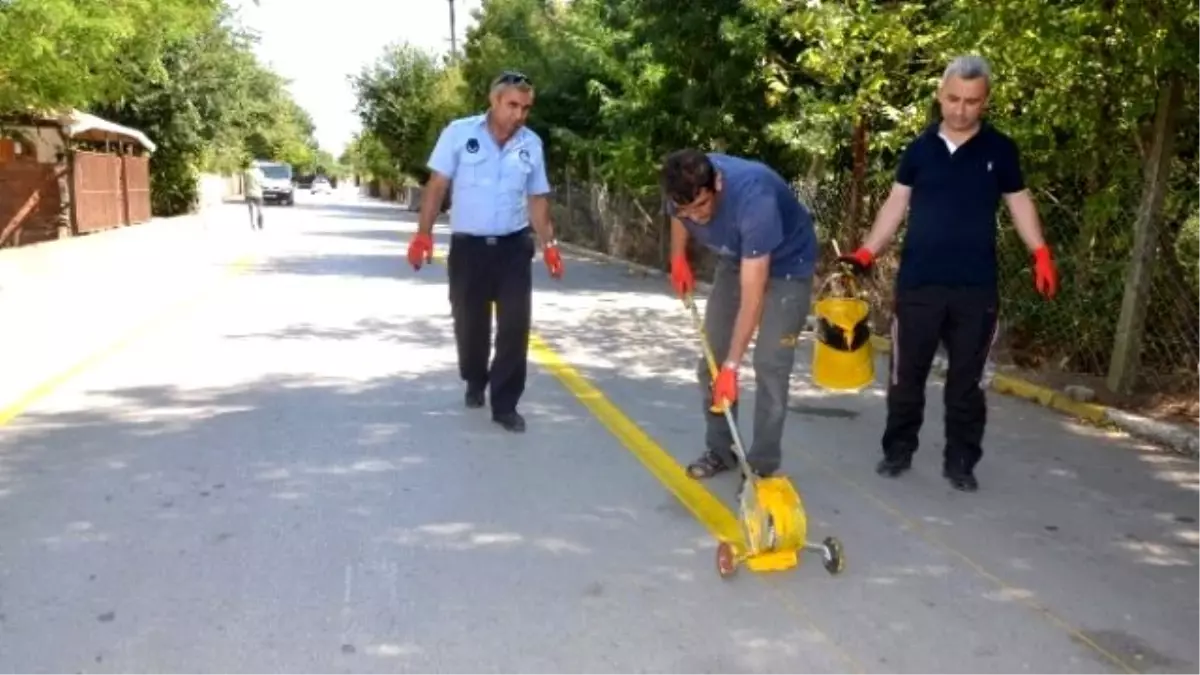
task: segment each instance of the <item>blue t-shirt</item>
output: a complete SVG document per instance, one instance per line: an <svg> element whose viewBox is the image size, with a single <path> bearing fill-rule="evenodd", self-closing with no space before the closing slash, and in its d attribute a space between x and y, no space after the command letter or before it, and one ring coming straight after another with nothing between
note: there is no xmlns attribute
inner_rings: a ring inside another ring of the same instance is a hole
<svg viewBox="0 0 1200 675"><path fill-rule="evenodd" d="M814 272L818 248L812 216L782 177L763 163L717 153L707 154L723 180L723 186L709 223L699 224L685 218L682 222L691 235L720 256L738 261L767 254L771 256L770 277L810 278ZM674 216L674 209L668 200L667 212Z"/></svg>

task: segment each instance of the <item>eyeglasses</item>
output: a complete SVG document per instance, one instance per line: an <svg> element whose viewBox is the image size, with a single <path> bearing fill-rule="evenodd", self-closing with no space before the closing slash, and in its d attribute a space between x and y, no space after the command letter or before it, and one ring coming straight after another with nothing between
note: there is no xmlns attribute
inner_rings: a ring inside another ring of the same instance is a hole
<svg viewBox="0 0 1200 675"><path fill-rule="evenodd" d="M532 86L532 80L524 74L516 71L505 71L495 79L492 87L502 85L519 85L523 84Z"/></svg>

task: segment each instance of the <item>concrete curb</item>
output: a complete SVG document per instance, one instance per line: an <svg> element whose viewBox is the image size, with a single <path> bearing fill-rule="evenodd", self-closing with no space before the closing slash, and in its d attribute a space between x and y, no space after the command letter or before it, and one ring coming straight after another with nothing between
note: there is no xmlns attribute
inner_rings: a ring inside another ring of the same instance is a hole
<svg viewBox="0 0 1200 675"><path fill-rule="evenodd" d="M1132 436L1153 442L1193 457L1200 455L1200 430L1185 426L1161 421L1106 406L1076 401L1064 393L1008 375L997 373L989 384L991 391L1027 400L1097 426L1118 428ZM665 272L649 266L621 259L615 256L591 250L577 245L560 242L561 248L578 256L625 267L630 272L640 272L648 276L665 277ZM877 335L872 337L872 345L879 353L891 353L890 340ZM711 283L697 282L697 289L711 292ZM808 321L811 330L814 317L810 315Z"/></svg>

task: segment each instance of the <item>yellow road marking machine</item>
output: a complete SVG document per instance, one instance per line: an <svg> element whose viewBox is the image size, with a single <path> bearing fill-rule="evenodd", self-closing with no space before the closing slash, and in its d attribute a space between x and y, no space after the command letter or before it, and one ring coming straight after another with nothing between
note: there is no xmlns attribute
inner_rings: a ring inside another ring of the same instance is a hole
<svg viewBox="0 0 1200 675"><path fill-rule="evenodd" d="M739 494L739 519L742 526L744 542L720 541L717 550L717 568L721 578L732 576L741 562L755 572L790 570L799 564L799 553L801 549L822 554L824 568L832 575L844 571L845 561L841 542L831 535L818 545L807 542L807 520L803 502L791 482L784 476L757 477L749 467L737 423L729 406L714 402L719 405L734 439L734 452L744 479ZM691 314L713 380L718 376L717 364L708 341L699 312L691 295L685 295L683 300Z"/></svg>

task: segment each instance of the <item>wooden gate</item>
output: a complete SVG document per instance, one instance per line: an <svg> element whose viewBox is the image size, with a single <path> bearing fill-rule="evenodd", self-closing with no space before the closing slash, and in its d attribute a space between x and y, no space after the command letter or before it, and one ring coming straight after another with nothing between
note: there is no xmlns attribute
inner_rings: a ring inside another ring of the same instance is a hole
<svg viewBox="0 0 1200 675"><path fill-rule="evenodd" d="M128 221L125 205L121 158L117 155L76 151L74 157L74 190L76 231L81 234L125 225Z"/></svg>
<svg viewBox="0 0 1200 675"><path fill-rule="evenodd" d="M151 199L149 169L149 157L126 155L122 157L124 173L125 201L128 224L137 224L151 220Z"/></svg>

